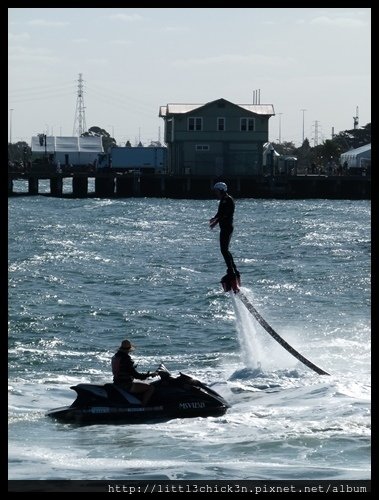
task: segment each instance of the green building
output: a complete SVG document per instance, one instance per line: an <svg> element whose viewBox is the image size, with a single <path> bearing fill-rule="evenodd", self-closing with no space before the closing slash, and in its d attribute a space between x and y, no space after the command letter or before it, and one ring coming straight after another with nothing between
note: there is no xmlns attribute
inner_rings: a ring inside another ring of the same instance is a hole
<svg viewBox="0 0 379 500"><path fill-rule="evenodd" d="M263 145L268 142L268 126L269 118L275 114L273 105L265 104L234 104L222 98L205 104L169 104L160 107L159 115L164 121L164 141L167 146L167 170L169 174L182 175L231 176L260 175L262 171Z"/></svg>

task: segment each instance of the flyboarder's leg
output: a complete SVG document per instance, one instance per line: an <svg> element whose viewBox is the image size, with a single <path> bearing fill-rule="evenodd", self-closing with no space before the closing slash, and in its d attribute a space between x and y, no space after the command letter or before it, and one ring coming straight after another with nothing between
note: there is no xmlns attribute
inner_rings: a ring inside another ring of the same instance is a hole
<svg viewBox="0 0 379 500"><path fill-rule="evenodd" d="M227 274L222 278L221 282L225 291L229 291L231 289L236 292L239 290L237 286L240 286L240 274L236 267L232 254L229 250L229 246L233 230L228 231L223 229L220 232L220 249L224 259L227 266Z"/></svg>
<svg viewBox="0 0 379 500"><path fill-rule="evenodd" d="M232 255L229 250L229 246L231 238L232 232L232 231L221 230L220 233L220 247L221 253L227 266L227 274L232 275L236 274L235 273L235 269L234 271L235 266Z"/></svg>

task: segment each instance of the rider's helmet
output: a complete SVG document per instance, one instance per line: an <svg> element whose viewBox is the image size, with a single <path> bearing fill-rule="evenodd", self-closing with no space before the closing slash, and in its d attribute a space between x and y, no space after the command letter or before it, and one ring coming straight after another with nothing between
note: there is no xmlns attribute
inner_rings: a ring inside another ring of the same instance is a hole
<svg viewBox="0 0 379 500"><path fill-rule="evenodd" d="M227 185L223 182L217 182L214 186L213 188L214 190L218 190L223 192L227 192Z"/></svg>

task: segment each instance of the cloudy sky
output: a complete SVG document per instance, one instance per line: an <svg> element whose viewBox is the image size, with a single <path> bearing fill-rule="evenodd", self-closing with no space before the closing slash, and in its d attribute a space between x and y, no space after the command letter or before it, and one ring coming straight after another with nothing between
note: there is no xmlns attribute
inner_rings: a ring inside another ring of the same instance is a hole
<svg viewBox="0 0 379 500"><path fill-rule="evenodd" d="M123 146L128 139L134 144L140 140L146 146L153 140L163 139L163 121L158 115L160 106L170 103L205 103L222 98L237 104L250 104L259 91L261 104L273 104L276 115L270 119L270 141L293 141L297 147L301 144L303 133L313 144L331 138L333 126L335 133L352 128L358 106L359 127L371 122L371 8L98 8L8 8L8 140L30 142L31 135L41 134L70 136L77 125L75 121L79 73L83 77L86 127L99 126L107 130Z"/></svg>

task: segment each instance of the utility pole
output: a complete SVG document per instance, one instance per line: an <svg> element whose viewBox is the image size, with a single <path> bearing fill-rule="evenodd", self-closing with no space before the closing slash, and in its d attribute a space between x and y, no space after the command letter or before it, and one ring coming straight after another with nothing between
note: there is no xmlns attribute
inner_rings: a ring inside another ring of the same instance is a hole
<svg viewBox="0 0 379 500"><path fill-rule="evenodd" d="M279 144L281 144L281 117L283 113L278 113L279 119Z"/></svg>
<svg viewBox="0 0 379 500"><path fill-rule="evenodd" d="M359 124L358 105L356 108L356 115L357 116L353 117L354 123L354 129L357 129Z"/></svg>
<svg viewBox="0 0 379 500"><path fill-rule="evenodd" d="M305 140L304 133L304 116L306 109L301 109L302 113L302 145L304 142L304 138Z"/></svg>
<svg viewBox="0 0 379 500"><path fill-rule="evenodd" d="M14 110L12 107L10 110L10 143L12 143L12 115Z"/></svg>

